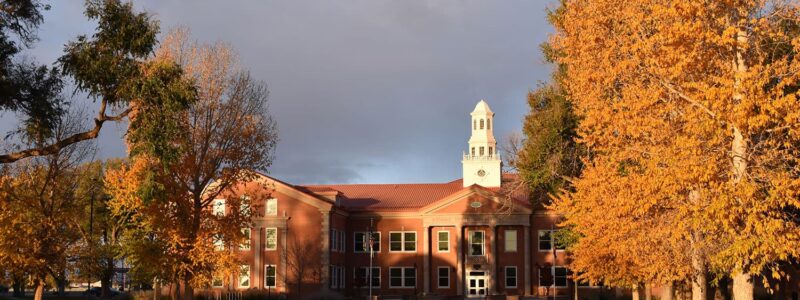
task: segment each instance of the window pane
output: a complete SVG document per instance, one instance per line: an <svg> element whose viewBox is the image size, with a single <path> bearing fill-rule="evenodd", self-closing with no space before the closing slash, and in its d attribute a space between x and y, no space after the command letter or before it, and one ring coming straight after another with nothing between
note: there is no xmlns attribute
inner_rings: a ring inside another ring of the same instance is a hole
<svg viewBox="0 0 800 300"><path fill-rule="evenodd" d="M449 251L449 232L445 231L441 231L439 232L438 233L438 250L441 251Z"/></svg>
<svg viewBox="0 0 800 300"><path fill-rule="evenodd" d="M415 242L416 240L416 233L414 232L408 232L404 234L405 236L405 240L406 242L411 241Z"/></svg>
<svg viewBox="0 0 800 300"><path fill-rule="evenodd" d="M365 247L365 243L364 239L366 235L363 233L358 232L354 234L354 252L364 252L366 251Z"/></svg>
<svg viewBox="0 0 800 300"><path fill-rule="evenodd" d="M266 250L275 250L277 247L277 228L266 228L265 234L266 238Z"/></svg>
<svg viewBox="0 0 800 300"><path fill-rule="evenodd" d="M505 242L505 251L508 252L516 252L517 250L517 231L515 230L506 230L504 234Z"/></svg>
<svg viewBox="0 0 800 300"><path fill-rule="evenodd" d="M277 199L273 198L266 200L265 211L265 215L268 216L276 216L277 214Z"/></svg>
<svg viewBox="0 0 800 300"><path fill-rule="evenodd" d="M372 236L373 238L373 249L371 249L375 252L379 252L380 250L380 233L378 232L373 232Z"/></svg>
<svg viewBox="0 0 800 300"><path fill-rule="evenodd" d="M406 268L404 269L405 273L405 277L404 281L405 283L404 287L414 287L416 284L416 269L412 268Z"/></svg>
<svg viewBox="0 0 800 300"><path fill-rule="evenodd" d="M551 250L552 248L551 232L548 230L543 230L539 231L539 249L542 250Z"/></svg>

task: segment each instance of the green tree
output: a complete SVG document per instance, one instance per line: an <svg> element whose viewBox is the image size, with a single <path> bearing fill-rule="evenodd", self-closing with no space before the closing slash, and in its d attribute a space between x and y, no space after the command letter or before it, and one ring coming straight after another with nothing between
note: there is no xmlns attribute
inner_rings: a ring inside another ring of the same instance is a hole
<svg viewBox="0 0 800 300"><path fill-rule="evenodd" d="M158 24L148 14L134 12L132 3L122 3L118 0L91 0L86 2L86 16L97 23L96 33L91 36L82 35L66 45L64 54L58 59L57 68L49 68L16 61L12 58L21 51L21 46L11 41L10 36L14 33L25 45L35 41L34 29L43 21L41 11L49 7L34 0L5 0L0 3L0 108L19 112L26 117L22 129L26 133L21 139L33 138L39 140L51 136L53 127L63 115L68 104L61 96L62 76L67 77L75 83L76 92L84 92L100 104L92 127L44 144L29 145L0 156L0 163L10 163L27 157L53 154L72 144L96 138L105 122L120 121L135 114L138 118L132 118L128 134L132 140L140 140L141 151L151 152L159 156L171 156L174 151L168 142L176 128L174 114L184 110L194 97L193 85L183 77L181 68L173 62L149 59L157 42ZM150 126L149 119L162 121L161 126Z"/></svg>

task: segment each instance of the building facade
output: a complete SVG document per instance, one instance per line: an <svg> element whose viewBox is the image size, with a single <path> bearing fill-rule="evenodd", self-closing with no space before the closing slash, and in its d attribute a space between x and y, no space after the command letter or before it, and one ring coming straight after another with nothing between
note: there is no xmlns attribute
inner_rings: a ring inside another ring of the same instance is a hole
<svg viewBox="0 0 800 300"><path fill-rule="evenodd" d="M534 295L570 294L575 289L568 277L567 256L553 241L553 232L559 216L540 207L531 207L526 189L513 187L515 174L503 174L492 127L494 115L486 102L481 99L470 116L471 135L466 152L462 155L463 177L447 183L392 184L293 185L265 175L236 189L246 195L268 195L253 206L264 211L254 215L252 228L244 229L250 240L238 250L243 261L241 277L227 280L214 279L213 289L266 289L270 292L307 295L319 292L335 292L354 296L379 295L383 297L417 295L479 297L490 295ZM214 209L225 213L225 199L217 199Z"/></svg>

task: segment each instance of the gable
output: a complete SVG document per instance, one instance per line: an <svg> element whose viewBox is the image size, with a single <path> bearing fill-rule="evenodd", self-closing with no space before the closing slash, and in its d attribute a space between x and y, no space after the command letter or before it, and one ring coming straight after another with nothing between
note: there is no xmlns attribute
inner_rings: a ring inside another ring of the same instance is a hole
<svg viewBox="0 0 800 300"><path fill-rule="evenodd" d="M451 195L423 208L421 212L424 214L486 214L509 213L531 213L527 207L523 207L510 200L504 200L498 193L479 186L471 186Z"/></svg>

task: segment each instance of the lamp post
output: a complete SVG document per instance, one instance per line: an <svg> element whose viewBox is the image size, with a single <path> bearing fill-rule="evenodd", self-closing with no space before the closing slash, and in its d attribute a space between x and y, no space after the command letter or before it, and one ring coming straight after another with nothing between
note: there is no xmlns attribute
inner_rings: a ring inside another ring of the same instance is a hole
<svg viewBox="0 0 800 300"><path fill-rule="evenodd" d="M374 240L374 236L373 231L374 221L372 217L370 220L370 225L367 231L368 237L367 242L368 240L368 246L370 258L369 268L367 273L369 293L369 300L372 300L372 286L373 288L372 279L373 279L372 274L373 266L374 250L373 246Z"/></svg>

